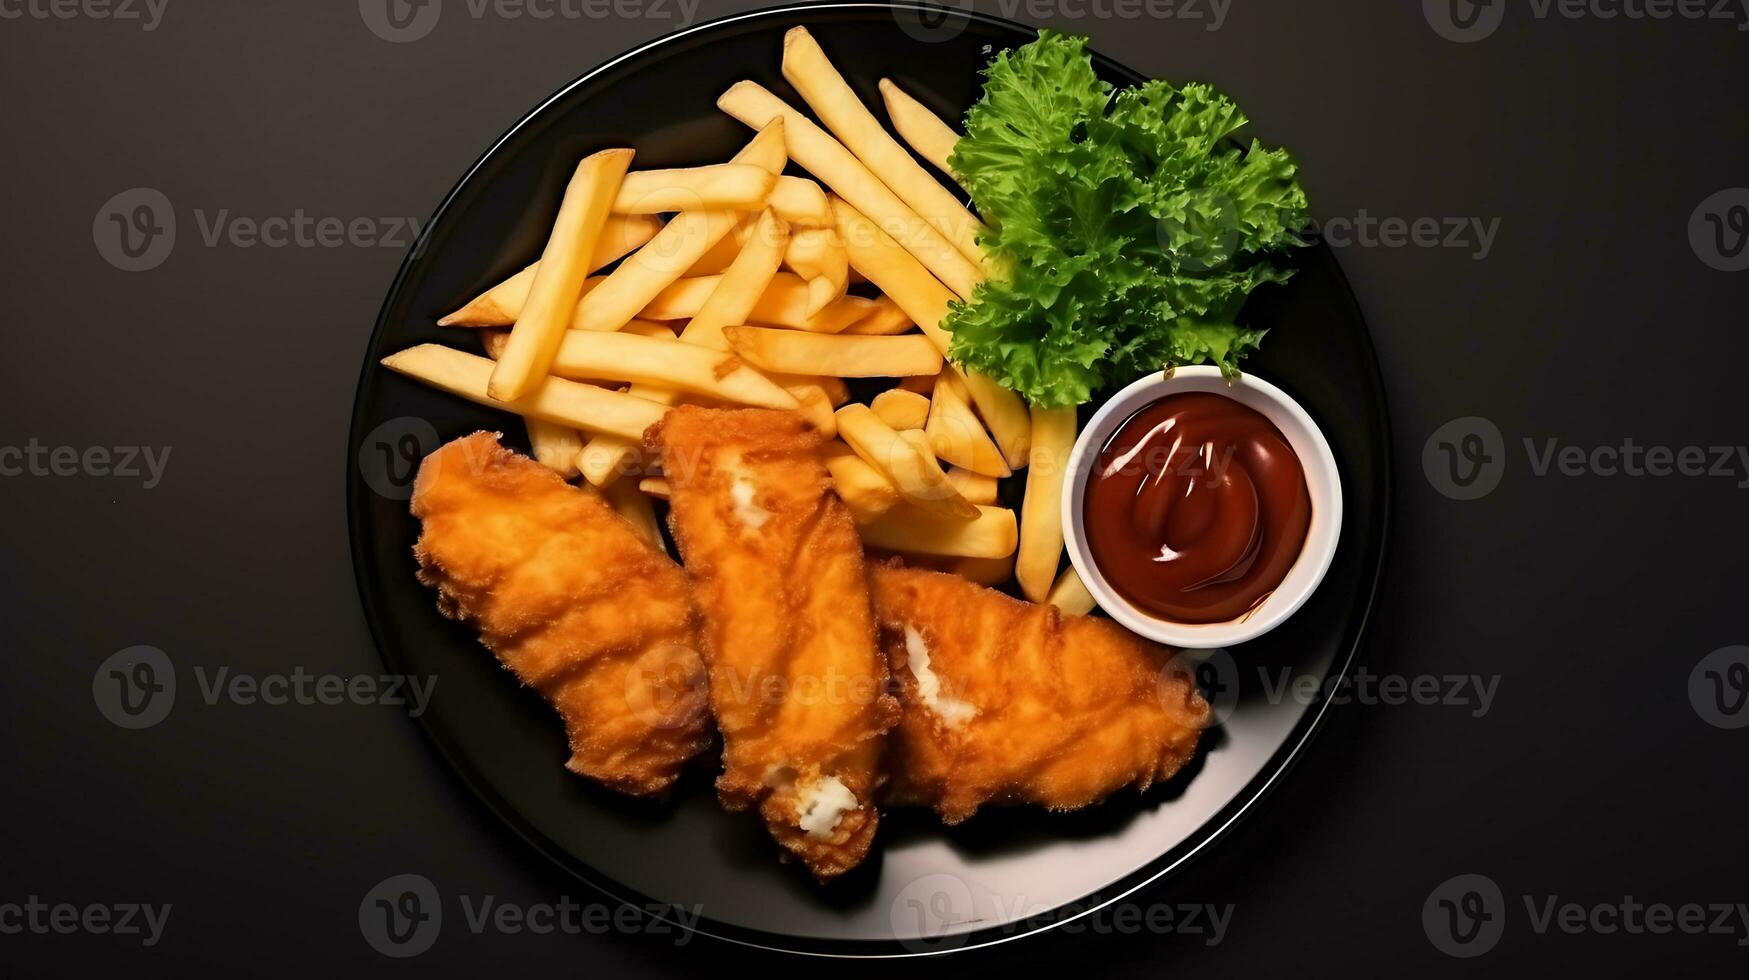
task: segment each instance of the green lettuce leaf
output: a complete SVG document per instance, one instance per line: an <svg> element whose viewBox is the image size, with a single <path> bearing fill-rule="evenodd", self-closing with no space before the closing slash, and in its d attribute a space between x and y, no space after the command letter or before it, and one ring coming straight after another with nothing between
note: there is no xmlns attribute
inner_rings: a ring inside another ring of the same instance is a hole
<svg viewBox="0 0 1749 980"><path fill-rule="evenodd" d="M1233 102L1207 85L1154 82L1119 92L1096 76L1082 39L1044 31L1034 43L998 55L987 68L982 98L972 109L950 161L989 227L980 242L1006 276L981 284L969 303L956 304L943 326L954 334L951 356L1047 408L1080 404L1101 389L1174 364L1213 363L1231 375L1263 335L1237 323L1245 298L1260 284L1285 282L1291 274L1268 263L1271 255L1302 244L1295 231L1307 223L1307 206L1294 161L1284 151L1236 143L1232 136L1248 122Z"/></svg>

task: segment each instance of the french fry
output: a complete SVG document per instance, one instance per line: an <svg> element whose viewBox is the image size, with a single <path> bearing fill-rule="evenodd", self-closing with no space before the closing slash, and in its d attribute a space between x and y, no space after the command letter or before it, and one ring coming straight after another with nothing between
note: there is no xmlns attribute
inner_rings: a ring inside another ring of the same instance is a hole
<svg viewBox="0 0 1749 980"><path fill-rule="evenodd" d="M832 213L824 190L817 182L803 177L780 175L767 200L767 204L793 226L813 228L831 227L833 223Z"/></svg>
<svg viewBox="0 0 1749 980"><path fill-rule="evenodd" d="M573 329L616 330L636 316L652 299L681 276L734 228L740 219L734 211L714 210L681 213L668 222L652 241L628 257L598 286L589 292L578 307ZM783 139L781 123L776 129L767 126L731 161L738 164L761 160L761 166L776 159L770 145Z"/></svg>
<svg viewBox="0 0 1749 980"><path fill-rule="evenodd" d="M568 480L578 475L577 458L583 447L583 438L577 429L536 418L524 418L530 441L532 457Z"/></svg>
<svg viewBox="0 0 1749 980"><path fill-rule="evenodd" d="M450 326L488 328L512 326L520 316L528 298L528 287L532 286L534 274L538 273L540 263L536 261L516 276L494 288L495 299L490 306L474 307L466 322L440 322L439 326ZM606 276L590 276L584 280L578 303L605 280ZM571 328L576 328L579 321L573 311Z"/></svg>
<svg viewBox="0 0 1749 980"><path fill-rule="evenodd" d="M612 206L613 214L659 214L667 212L718 210L752 210L759 207L776 182L776 173L743 162L690 168L652 170L627 173Z"/></svg>
<svg viewBox="0 0 1749 980"><path fill-rule="evenodd" d="M709 351L726 351L728 345L721 332L725 325L742 323L774 277L787 245L788 225L770 209L764 210L753 225L743 248L713 285L680 335L682 343ZM591 442L578 459L584 478L595 486L609 485L639 453L638 444L603 436ZM670 405L674 401L676 385L649 382L661 386L652 390L635 384L631 393ZM770 407L800 408L813 419L822 419L821 407L809 402L818 401L777 389L791 404ZM757 372L742 368L734 373L759 378Z"/></svg>
<svg viewBox="0 0 1749 980"><path fill-rule="evenodd" d="M883 295L875 298L875 309L865 317L846 328L842 333L854 335L896 335L908 332L915 326L912 320L890 297Z"/></svg>
<svg viewBox="0 0 1749 980"><path fill-rule="evenodd" d="M632 336L652 337L665 340L672 339L676 336L675 332L669 324L660 322L640 319L634 319L619 331Z"/></svg>
<svg viewBox="0 0 1749 980"><path fill-rule="evenodd" d="M985 256L976 240L983 224L894 140L844 80L805 26L789 29L784 38L782 70L785 77L843 145L904 203L975 265L981 267Z"/></svg>
<svg viewBox="0 0 1749 980"><path fill-rule="evenodd" d="M647 477L639 480L637 484L638 489L654 499L669 500L671 495L671 486L664 477Z"/></svg>
<svg viewBox="0 0 1749 980"><path fill-rule="evenodd" d="M497 360L508 340L509 330L492 328L479 331L485 355L493 360Z"/></svg>
<svg viewBox="0 0 1749 980"><path fill-rule="evenodd" d="M908 315L945 353L952 335L939 327L955 298L954 293L940 282L933 274L872 221L841 198L833 198L832 204L842 240L846 246L851 267L862 274Z"/></svg>
<svg viewBox="0 0 1749 980"><path fill-rule="evenodd" d="M629 256L599 285L582 298L572 325L573 329L604 331L617 330L632 319L657 295L676 280L701 257L730 232L739 216L731 211L685 212L675 216L651 242Z"/></svg>
<svg viewBox="0 0 1749 980"><path fill-rule="evenodd" d="M756 83L745 80L731 87L718 101L718 107L751 127L760 128L776 118L784 121L788 155L856 209L896 235L899 242L961 298L969 299L975 286L984 279L983 271L875 177L848 149L792 107Z"/></svg>
<svg viewBox="0 0 1749 980"><path fill-rule="evenodd" d="M818 387L824 391L832 407L836 408L848 402L850 397L848 387L841 378L827 375L809 375L787 374L780 372L767 372L767 377L787 389L798 387Z"/></svg>
<svg viewBox="0 0 1749 980"><path fill-rule="evenodd" d="M868 316L874 309L874 300L854 295L843 295L829 303L816 314L803 317L800 323L776 323L776 325L817 334L840 334L851 324ZM764 323L756 316L768 313L774 320L780 318L793 320L795 298L787 298L784 306L768 309L755 309L755 322ZM813 286L819 280L809 280L807 294L801 301L804 311L817 300ZM766 306L762 299L762 307Z"/></svg>
<svg viewBox="0 0 1749 980"><path fill-rule="evenodd" d="M488 394L498 401L516 401L540 386L580 298L597 241L609 215L609 208L635 153L629 149L613 149L594 154L580 161L566 190L527 299L499 359L494 364L488 384Z"/></svg>
<svg viewBox="0 0 1749 980"><path fill-rule="evenodd" d="M828 437L836 436L837 428L834 410L848 400L848 390L841 379L825 376L795 375L778 372L764 372L765 376L781 386L800 403L799 411L815 429Z"/></svg>
<svg viewBox="0 0 1749 980"><path fill-rule="evenodd" d="M824 276L817 276L808 280L809 290L808 308L811 314L816 314L833 301L846 295L846 280L837 280Z"/></svg>
<svg viewBox="0 0 1749 980"><path fill-rule="evenodd" d="M688 319L695 315L720 282L721 273L701 276L689 276L678 279L655 295L640 313L640 317L660 321Z"/></svg>
<svg viewBox="0 0 1749 980"><path fill-rule="evenodd" d="M629 335L653 337L660 339L673 339L675 334L666 324L655 321L641 320L633 320L621 331ZM487 356L496 360L508 340L509 331L500 329L488 328L480 331L483 346ZM571 380L591 380L572 377Z"/></svg>
<svg viewBox="0 0 1749 980"><path fill-rule="evenodd" d="M596 252L591 257L592 274L647 243L659 233L665 222L656 215L611 215L607 221L597 242Z"/></svg>
<svg viewBox="0 0 1749 980"><path fill-rule="evenodd" d="M1016 566L1016 576L1024 596L1035 602L1043 601L1049 593L1057 576L1064 540L1061 515L1063 484L1069 456L1077 435L1077 414L1075 408L1042 409L1034 406L1031 410L1033 436L1020 529L1020 543Z"/></svg>
<svg viewBox="0 0 1749 980"><path fill-rule="evenodd" d="M575 429L533 417L525 417L523 421L529 438L532 457L568 480L578 475L577 461L584 444L583 436ZM499 357L508 341L509 331L497 329L482 330L482 341L487 356L495 361Z"/></svg>
<svg viewBox="0 0 1749 980"><path fill-rule="evenodd" d="M720 350L728 349L723 334L723 327L745 323L772 282L788 246L790 233L788 225L769 208L760 215L749 239L680 335L688 343Z"/></svg>
<svg viewBox="0 0 1749 980"><path fill-rule="evenodd" d="M966 499L975 505L991 506L996 504L999 496L999 482L996 478L982 474L954 465L947 472L948 478Z"/></svg>
<svg viewBox="0 0 1749 980"><path fill-rule="evenodd" d="M977 517L977 511L954 487L931 454L880 419L868 406L853 403L840 408L837 413L839 435L859 457L882 472L911 504L932 514L952 520L968 520Z"/></svg>
<svg viewBox="0 0 1749 980"><path fill-rule="evenodd" d="M906 502L901 502L873 521L861 526L860 532L865 544L872 547L903 553L972 558L999 559L1014 554L1019 539L1014 511L996 507L978 507L976 518L969 520L945 517Z"/></svg>
<svg viewBox="0 0 1749 980"><path fill-rule="evenodd" d="M568 331L554 360L551 373L569 379L606 378L672 391L687 392L744 405L782 410L798 408L798 400L763 375L741 364L732 354L671 337L666 340L617 332ZM648 398L647 394L635 387L631 394Z"/></svg>
<svg viewBox="0 0 1749 980"><path fill-rule="evenodd" d="M746 214L741 216L734 228L687 270L683 277L677 281L677 285L698 277L719 275L725 271L739 253L746 240L750 238L753 227L758 219L758 214Z"/></svg>
<svg viewBox="0 0 1749 980"><path fill-rule="evenodd" d="M878 393L869 404L876 415L896 430L923 429L929 418L931 408L930 399L916 393L899 388L895 388Z"/></svg>
<svg viewBox="0 0 1749 980"><path fill-rule="evenodd" d="M528 453L540 464L566 479L577 476L577 456L582 450L582 433L570 427L538 418L525 417L522 424L528 431ZM511 342L511 331L481 331L481 339L486 347L486 356L496 361L506 345Z"/></svg>
<svg viewBox="0 0 1749 980"><path fill-rule="evenodd" d="M850 509L854 520L859 524L867 523L879 517L901 500L899 490L884 473L853 453L827 454L825 461L828 470L833 478L836 491Z"/></svg>
<svg viewBox="0 0 1749 980"><path fill-rule="evenodd" d="M789 161L786 136L781 125L775 129L768 127L752 127L759 134L731 159L731 163L754 165L771 173L781 175Z"/></svg>
<svg viewBox="0 0 1749 980"><path fill-rule="evenodd" d="M834 228L818 228L799 231L791 239L784 259L785 265L808 281L809 291L808 314L812 316L820 312L828 304L845 295L848 285L848 256L841 242L837 241Z"/></svg>
<svg viewBox="0 0 1749 980"><path fill-rule="evenodd" d="M972 410L957 375L952 370L944 370L938 377L934 387L926 429L934 454L950 463L991 477L1002 478L1012 474L1012 470Z"/></svg>
<svg viewBox="0 0 1749 980"><path fill-rule="evenodd" d="M645 461L641 449L641 440L617 435L597 435L585 444L578 458L579 469L585 481L598 489L603 489L618 481L621 477L640 472ZM677 396L670 394L656 402L666 408L673 404Z"/></svg>
<svg viewBox="0 0 1749 980"><path fill-rule="evenodd" d="M944 563L942 570L960 576L978 584L988 587L998 586L1012 579L1015 566L1015 557L1011 555L1003 558L956 558Z"/></svg>
<svg viewBox="0 0 1749 980"><path fill-rule="evenodd" d="M1086 615L1092 612L1097 604L1073 565L1071 565L1065 568L1052 587L1046 599L1047 603L1056 607L1065 614L1074 615Z"/></svg>
<svg viewBox="0 0 1749 980"><path fill-rule="evenodd" d="M806 310L810 300L808 282L790 273L778 272L746 319L751 323L786 327L816 333L838 333L875 311L875 301L859 296L843 296L816 315L810 316ZM640 317L657 320L693 319L719 283L716 276L680 279L657 295L640 313Z"/></svg>
<svg viewBox="0 0 1749 980"><path fill-rule="evenodd" d="M905 390L927 396L931 395L940 377L939 373L935 376L918 376L908 377L900 380L899 386Z"/></svg>
<svg viewBox="0 0 1749 980"><path fill-rule="evenodd" d="M933 454L927 436L919 429L895 429L899 436L914 447L924 456L931 459L939 467L939 461L933 459ZM948 481L948 485L952 486L952 481ZM957 494L957 487L953 488Z"/></svg>
<svg viewBox="0 0 1749 980"><path fill-rule="evenodd" d="M961 135L932 112L890 80L884 78L879 81L879 88L894 127L910 147L937 169L957 181L958 177L948 161Z"/></svg>
<svg viewBox="0 0 1749 980"><path fill-rule="evenodd" d="M837 435L837 423L833 405L830 396L822 386L803 384L785 388L800 404L799 411L810 424L823 435L830 437Z"/></svg>
<svg viewBox="0 0 1749 980"><path fill-rule="evenodd" d="M603 493L611 507L631 524L638 536L659 550L666 551L666 545L649 496L642 491L641 486L623 479L604 489Z"/></svg>
<svg viewBox="0 0 1749 980"><path fill-rule="evenodd" d="M1027 404L1014 392L1002 386L988 375L954 366L953 375L964 387L1010 467L1024 465L1031 442L1030 421Z"/></svg>
<svg viewBox="0 0 1749 980"><path fill-rule="evenodd" d="M514 323L525 303L539 265L538 260L477 297L456 311L438 320L438 325L474 327L505 326ZM602 230L589 263L591 274L647 243L659 232L663 224L659 218L649 215L609 216Z"/></svg>
<svg viewBox="0 0 1749 980"><path fill-rule="evenodd" d="M942 356L925 338L920 336L881 337L847 337L751 326L734 326L723 330L731 349L757 368L785 373L832 375L840 377L897 377L936 373L941 370Z"/></svg>
<svg viewBox="0 0 1749 980"><path fill-rule="evenodd" d="M863 215L842 200L833 201L835 215L853 267L858 270L907 313L945 356L950 348L951 335L940 327L954 295L930 274L926 268ZM1010 468L1025 465L1030 439L1030 421L1025 403L1018 395L978 372L966 371L959 374Z"/></svg>
<svg viewBox="0 0 1749 980"><path fill-rule="evenodd" d="M819 228L798 230L791 238L784 259L784 265L805 279L823 275L831 262L830 254L833 250L832 229ZM845 272L847 277L848 267L846 259Z"/></svg>
<svg viewBox="0 0 1749 980"><path fill-rule="evenodd" d="M668 407L641 398L551 376L523 398L508 402L492 398L487 391L494 361L436 344L422 344L383 358L384 367L485 406L593 432L614 434L632 440L641 440L644 431L664 415Z"/></svg>

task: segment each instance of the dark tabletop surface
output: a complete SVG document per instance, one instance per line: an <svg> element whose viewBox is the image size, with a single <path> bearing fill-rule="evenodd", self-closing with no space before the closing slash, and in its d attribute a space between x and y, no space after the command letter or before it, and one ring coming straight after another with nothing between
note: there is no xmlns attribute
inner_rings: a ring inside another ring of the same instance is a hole
<svg viewBox="0 0 1749 980"><path fill-rule="evenodd" d="M1083 927L904 969L1028 968L1135 976L1446 973L1508 965L1587 973L1714 973L1749 961L1749 847L1741 844L1749 718L1742 544L1749 472L1743 314L1749 279L1749 153L1749 11L1736 4L1378 2L998 0L977 8L1091 35L1096 49L1153 76L1216 81L1302 163L1315 211L1369 318L1390 398L1397 462L1393 541L1359 682L1269 800L1182 873ZM344 449L354 387L371 325L411 233L491 140L545 96L603 60L690 23L762 5L721 0L446 2L389 42L379 1L0 0L0 118L8 135L0 261L10 308L0 396L0 503L9 678L0 688L5 849L0 850L0 961L6 972L289 975L362 970L625 976L810 964L575 913L579 934L468 921L487 896L518 913L599 900L504 829L443 766L404 709L351 696L323 705L316 679L380 673L355 590L344 521ZM395 874L422 874L450 897L437 943L413 959L385 959L360 934L360 903ZM93 685L111 654L140 644L165 651L180 683L172 715L139 731L111 723ZM237 676L312 678L282 706L208 688ZM177 223L140 256L157 205Z"/></svg>

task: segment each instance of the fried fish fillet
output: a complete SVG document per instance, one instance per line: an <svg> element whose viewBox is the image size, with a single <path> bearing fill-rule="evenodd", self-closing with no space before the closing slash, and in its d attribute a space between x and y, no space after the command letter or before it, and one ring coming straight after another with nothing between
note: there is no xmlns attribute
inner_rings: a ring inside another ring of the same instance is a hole
<svg viewBox="0 0 1749 980"><path fill-rule="evenodd" d="M890 738L891 802L934 807L949 825L965 820L985 803L1028 803L1062 811L1086 806L1130 784L1143 789L1176 773L1193 757L1200 734L1210 723L1211 710L1186 673L1172 663L1173 650L1140 639L1107 620L1062 614L1052 606L1019 601L956 576L887 563L871 568L873 595L883 643L900 690L904 716Z"/></svg>
<svg viewBox="0 0 1749 980"><path fill-rule="evenodd" d="M596 493L569 485L547 467L500 446L495 433L479 432L445 445L422 462L410 506L423 527L415 548L420 581L436 590L443 614L475 624L485 645L522 681L550 700L564 718L572 753L566 768L629 794L653 794L673 784L684 762L708 747L711 733L697 632L698 618L683 571L666 555L648 543Z"/></svg>
<svg viewBox="0 0 1749 980"><path fill-rule="evenodd" d="M795 412L680 407L647 434L648 448L660 454L671 495L670 524L705 621L703 648L710 679L711 704L724 740L724 771L717 782L720 799L731 811L756 806L774 838L822 880L843 873L864 859L879 823L874 796L880 785L884 734L898 719L898 703L887 691L889 670L876 644L862 550L848 510L835 494L822 457L823 439Z"/></svg>

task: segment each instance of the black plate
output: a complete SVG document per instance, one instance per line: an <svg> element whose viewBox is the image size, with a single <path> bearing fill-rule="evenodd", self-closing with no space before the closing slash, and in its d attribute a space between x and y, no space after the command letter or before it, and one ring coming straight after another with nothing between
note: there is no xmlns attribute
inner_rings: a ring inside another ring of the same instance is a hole
<svg viewBox="0 0 1749 980"><path fill-rule="evenodd" d="M949 831L925 813L893 813L865 867L823 891L794 865L782 865L757 819L723 812L712 797L708 759L666 803L628 801L566 773L564 733L552 709L512 681L467 629L439 617L431 594L415 581L411 549L418 530L405 505L414 461L443 441L486 427L523 440L518 419L474 406L378 368L380 357L420 342L459 342L434 320L539 255L566 176L581 156L608 146L634 145L642 168L719 163L745 143L751 133L715 109L714 98L732 82L750 76L799 105L778 71L781 34L792 25L807 24L868 104L880 106L875 82L888 75L950 119L974 102L991 49L1029 41L1031 30L991 17L954 12L943 22L906 5L851 3L763 12L721 20L663 38L585 75L539 106L491 147L438 208L422 244L399 271L373 333L356 398L348 455L348 506L354 562L364 609L384 661L395 672L441 677L422 724L450 765L497 814L550 858L602 890L631 904L664 903L703 911L698 929L721 938L799 952L875 956L970 948L1037 931L1098 908L1168 873L1233 823L1292 763L1328 706L1324 697L1271 699L1267 693L1283 668L1322 682L1345 673L1364 627L1381 568L1390 488L1388 424L1372 342L1338 265L1323 245L1300 252L1292 284L1259 292L1247 315L1273 331L1249 369L1286 389L1322 425L1342 469L1347 514L1335 563L1320 590L1289 624L1200 671L1225 719L1191 773L1138 799L1132 792L1081 813L1057 816L1024 809L989 811ZM1140 75L1100 58L1098 69L1115 83L1138 83Z"/></svg>

